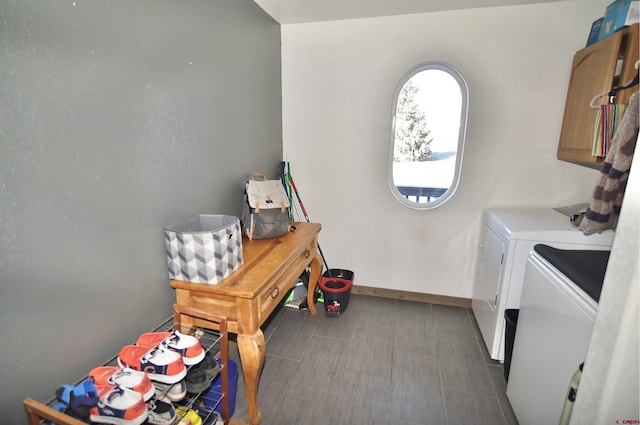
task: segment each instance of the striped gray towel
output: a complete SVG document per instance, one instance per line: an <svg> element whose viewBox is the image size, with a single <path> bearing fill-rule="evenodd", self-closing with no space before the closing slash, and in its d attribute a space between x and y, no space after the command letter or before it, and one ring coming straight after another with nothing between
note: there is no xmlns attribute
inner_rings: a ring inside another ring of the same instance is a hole
<svg viewBox="0 0 640 425"><path fill-rule="evenodd" d="M611 142L611 147L601 168L598 182L594 190L591 202L580 225L580 229L586 234L599 233L608 229L615 229L623 199L639 132L639 92L635 92L631 97L627 108L620 124Z"/></svg>

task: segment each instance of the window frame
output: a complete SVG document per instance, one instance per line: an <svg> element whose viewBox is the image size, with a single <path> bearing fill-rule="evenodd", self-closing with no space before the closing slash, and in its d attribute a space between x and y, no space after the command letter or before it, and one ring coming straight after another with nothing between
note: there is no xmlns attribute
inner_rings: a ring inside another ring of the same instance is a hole
<svg viewBox="0 0 640 425"><path fill-rule="evenodd" d="M440 207L452 198L456 192L460 182L468 120L469 98L468 84L462 73L454 66L449 63L441 61L425 61L411 68L401 78L396 86L392 100L391 130L390 135L388 166L388 181L392 194L400 203L409 208L419 210L430 210ZM461 102L460 121L454 175L450 186L439 198L434 201L423 203L413 201L404 197L397 188L393 175L396 116L399 96L406 83L415 75L425 70L439 70L447 73L453 77L459 85L461 93Z"/></svg>

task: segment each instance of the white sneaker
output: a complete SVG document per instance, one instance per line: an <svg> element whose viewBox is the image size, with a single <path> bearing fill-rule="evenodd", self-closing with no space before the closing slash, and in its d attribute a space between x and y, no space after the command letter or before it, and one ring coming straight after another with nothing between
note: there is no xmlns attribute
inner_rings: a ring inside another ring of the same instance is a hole
<svg viewBox="0 0 640 425"><path fill-rule="evenodd" d="M155 395L156 399L165 402L177 402L182 400L186 397L187 389L185 381L182 380L174 384L166 384L158 382L153 382L155 389Z"/></svg>
<svg viewBox="0 0 640 425"><path fill-rule="evenodd" d="M115 387L103 387L98 389L100 396L97 406L91 408L90 413L90 420L93 422L118 425L140 425L148 418L148 410L143 398L142 394L122 387L117 386Z"/></svg>
<svg viewBox="0 0 640 425"><path fill-rule="evenodd" d="M187 372L182 356L178 353L161 347L148 348L135 345L129 345L122 348L118 357L118 363L122 368L129 367L135 370L146 372L150 380L171 384L178 382L186 376Z"/></svg>

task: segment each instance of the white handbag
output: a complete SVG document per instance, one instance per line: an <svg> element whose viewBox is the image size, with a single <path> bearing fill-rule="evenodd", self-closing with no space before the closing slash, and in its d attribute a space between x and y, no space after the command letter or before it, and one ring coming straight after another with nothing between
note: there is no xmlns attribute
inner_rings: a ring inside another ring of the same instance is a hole
<svg viewBox="0 0 640 425"><path fill-rule="evenodd" d="M283 185L280 180L268 180L264 174L254 173L245 185L245 193L241 220L242 224L242 232L250 239L262 239L282 236L290 231L291 225L291 220L289 212L290 202Z"/></svg>

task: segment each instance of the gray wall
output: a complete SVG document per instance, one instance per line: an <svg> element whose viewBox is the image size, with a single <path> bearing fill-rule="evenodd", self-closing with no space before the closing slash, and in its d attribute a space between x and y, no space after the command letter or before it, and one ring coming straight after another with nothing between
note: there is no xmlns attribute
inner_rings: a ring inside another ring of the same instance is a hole
<svg viewBox="0 0 640 425"><path fill-rule="evenodd" d="M46 401L60 384L73 382L171 314L174 292L169 285L164 252L163 226L194 214L239 214L243 181L255 170L276 176L282 155L280 27L251 0L141 0L133 1L69 0L0 0L0 384L1 423L25 423L21 400L27 396Z"/></svg>

